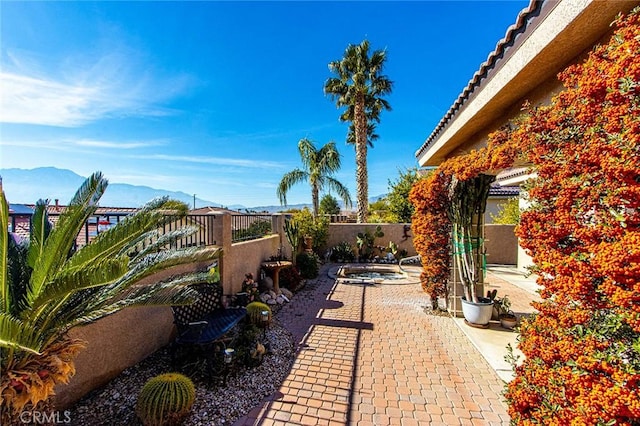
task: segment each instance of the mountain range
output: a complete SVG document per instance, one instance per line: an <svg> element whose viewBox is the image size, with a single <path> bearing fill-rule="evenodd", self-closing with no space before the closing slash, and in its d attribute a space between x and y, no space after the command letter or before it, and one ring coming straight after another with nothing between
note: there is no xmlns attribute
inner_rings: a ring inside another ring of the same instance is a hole
<svg viewBox="0 0 640 426"><path fill-rule="evenodd" d="M3 189L9 202L16 204L32 204L41 199L48 199L52 203L59 199L60 204L67 204L86 178L79 175L69 170L50 167L31 169L20 169L14 168L0 169L2 180ZM110 183L108 189L100 200L101 205L107 207L139 207L151 200L158 197L167 196L184 202L193 207L194 200L193 196L183 192L170 191L143 186L115 183ZM195 198L196 207L208 206L221 207L221 203ZM229 206L229 208L244 208L244 206ZM55 182L55 184L46 185L42 182Z"/></svg>
<svg viewBox="0 0 640 426"><path fill-rule="evenodd" d="M79 175L69 170L50 167L24 169L12 168L0 169L3 189L9 202L13 204L33 204L40 199L48 199L52 203L59 199L60 204L67 204L86 178ZM196 207L223 207L220 203L214 201L195 198L191 195L183 192L170 191L143 186L115 183L110 183L108 189L101 199L100 204L105 207L139 207L156 197L167 196L181 201L192 207L195 201ZM291 209L299 209L312 206L308 204L299 204L283 206L277 205L248 207L238 204L224 207L233 210L241 211L246 210L271 213ZM383 196L371 198L372 202ZM49 182L56 183L46 185L42 182Z"/></svg>

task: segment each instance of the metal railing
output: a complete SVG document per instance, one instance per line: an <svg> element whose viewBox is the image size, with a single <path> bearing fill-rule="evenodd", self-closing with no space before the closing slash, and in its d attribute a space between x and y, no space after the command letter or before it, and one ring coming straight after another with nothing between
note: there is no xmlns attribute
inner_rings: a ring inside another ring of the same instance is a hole
<svg viewBox="0 0 640 426"><path fill-rule="evenodd" d="M246 241L261 238L272 233L272 215L258 215L252 214L250 215L231 215L232 227L232 243Z"/></svg>
<svg viewBox="0 0 640 426"><path fill-rule="evenodd" d="M168 216L168 220L164 223L161 229L162 234L172 231L187 225L195 225L199 228L195 233L189 236L175 241L169 245L173 248L178 248L198 246L205 246L216 245L217 241L214 239L213 228L216 216L208 214L188 214L185 216ZM101 233L114 226L131 213L111 213L109 214L95 215L90 217L85 223L76 238L76 246L81 247L89 243ZM16 233L24 237L28 237L30 225L30 215L10 214L9 223L9 231ZM49 213L49 219L54 227L61 215L57 213ZM151 244L150 240L142 245Z"/></svg>

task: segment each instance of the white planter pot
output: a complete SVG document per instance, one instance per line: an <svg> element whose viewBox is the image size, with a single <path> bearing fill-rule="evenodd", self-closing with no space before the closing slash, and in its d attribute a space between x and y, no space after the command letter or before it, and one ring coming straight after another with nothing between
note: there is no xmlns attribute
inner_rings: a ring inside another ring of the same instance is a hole
<svg viewBox="0 0 640 426"><path fill-rule="evenodd" d="M468 301L464 297L461 299L462 303L462 309L464 317L469 323L480 325L488 325L491 319L493 311L493 302L489 299L483 298L479 298L480 302L476 303Z"/></svg>

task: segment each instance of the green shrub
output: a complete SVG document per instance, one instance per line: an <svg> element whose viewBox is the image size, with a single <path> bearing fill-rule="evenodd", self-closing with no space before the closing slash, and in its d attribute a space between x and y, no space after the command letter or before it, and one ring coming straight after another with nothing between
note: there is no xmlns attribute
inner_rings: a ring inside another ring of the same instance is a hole
<svg viewBox="0 0 640 426"><path fill-rule="evenodd" d="M331 254L330 256L330 260L336 262L334 261L353 262L355 259L355 255L352 247L347 241L343 241L332 248Z"/></svg>
<svg viewBox="0 0 640 426"><path fill-rule="evenodd" d="M308 279L312 279L317 277L319 273L319 263L320 261L318 257L315 253L308 253L304 252L306 253L301 253L296 256L296 265L299 269L302 278Z"/></svg>
<svg viewBox="0 0 640 426"><path fill-rule="evenodd" d="M306 208L296 212L292 215L292 220L298 228L299 235L303 237L308 236L312 237L313 241L313 249L315 252L319 252L321 248L325 247L328 239L329 223L329 219L326 217L320 217L314 218L310 210Z"/></svg>
<svg viewBox="0 0 640 426"><path fill-rule="evenodd" d="M178 373L166 373L152 378L144 385L140 393L137 401L136 410L137 415L145 426L153 426L176 425L180 424L184 418L188 415L195 400L195 388L193 383L188 377Z"/></svg>
<svg viewBox="0 0 640 426"><path fill-rule="evenodd" d="M285 268L280 271L279 278L279 284L281 288L286 288L294 293L299 288L302 281L302 277L297 266L294 266L290 268Z"/></svg>

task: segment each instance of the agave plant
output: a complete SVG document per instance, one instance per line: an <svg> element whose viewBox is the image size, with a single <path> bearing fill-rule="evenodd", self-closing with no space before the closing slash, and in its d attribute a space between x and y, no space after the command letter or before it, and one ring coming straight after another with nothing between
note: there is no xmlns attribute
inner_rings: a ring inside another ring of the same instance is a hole
<svg viewBox="0 0 640 426"><path fill-rule="evenodd" d="M17 243L8 231L8 205L0 184L0 341L2 378L0 382L0 404L4 423L10 416L47 401L56 383L66 383L75 372L73 359L86 343L66 336L71 328L88 324L130 306L183 304L192 302L197 295L186 285L207 280L209 274L205 272L180 275L148 285L136 285L141 279L174 266L216 259L220 252L218 248L209 247L171 248L171 243L192 233L198 228L187 226L168 232L161 232L162 225L187 212L187 205L164 198L151 202L107 231L101 233L89 244L79 249L75 249L75 239L89 217L95 213L98 202L109 184L99 171L87 179L79 189L53 228L49 225L45 201L37 202L32 220L30 237L27 243Z"/></svg>

